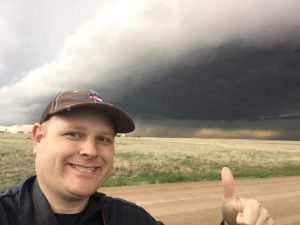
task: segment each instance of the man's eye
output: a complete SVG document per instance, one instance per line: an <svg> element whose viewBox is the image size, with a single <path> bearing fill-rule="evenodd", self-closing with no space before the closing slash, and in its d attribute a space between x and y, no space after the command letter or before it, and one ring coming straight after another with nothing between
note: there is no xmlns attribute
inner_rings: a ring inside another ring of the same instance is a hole
<svg viewBox="0 0 300 225"><path fill-rule="evenodd" d="M67 133L66 134L66 135L72 138L76 138L76 139L81 137L82 135L78 132L69 132Z"/></svg>
<svg viewBox="0 0 300 225"><path fill-rule="evenodd" d="M98 137L98 141L102 143L111 143L114 141L110 138L102 136L99 136L101 137Z"/></svg>

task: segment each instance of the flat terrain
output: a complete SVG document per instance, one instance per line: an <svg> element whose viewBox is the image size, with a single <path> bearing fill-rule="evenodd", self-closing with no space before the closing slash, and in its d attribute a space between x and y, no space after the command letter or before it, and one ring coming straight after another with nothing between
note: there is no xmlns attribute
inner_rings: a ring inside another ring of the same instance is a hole
<svg viewBox="0 0 300 225"><path fill-rule="evenodd" d="M103 188L100 190L108 195L116 197L120 197L134 202L148 210L157 220L161 220L167 225L216 225L220 224L221 218L220 208L222 199L222 188L219 181L200 181L200 182L165 184L160 184L133 186L123 187ZM292 177L263 178L257 179L240 179L235 181L236 193L241 197L254 198L260 201L269 211L276 225L300 225L300 176Z"/></svg>
<svg viewBox="0 0 300 225"><path fill-rule="evenodd" d="M220 208L222 196L222 188L219 181L221 168L227 166L231 168L235 176L241 178L236 181L237 194L243 197L255 198L268 208L277 225L300 225L300 141L252 140L222 139L164 138L141 138L128 137L116 139L116 153L114 173L107 183L108 186L121 185L122 187L103 188L102 191L116 197L121 197L137 203L145 208L158 219L169 225L219 225L221 218ZM16 185L25 177L35 174L34 167L34 157L32 153L32 142L28 134L9 134L0 134L0 190ZM196 182L167 184L158 184L148 185L152 183L167 183L179 181L200 181ZM124 186L129 184L143 184L139 186ZM258 179L253 177L265 177Z"/></svg>
<svg viewBox="0 0 300 225"><path fill-rule="evenodd" d="M233 170L235 177L262 178L271 177L294 176L300 176L300 141L258 140L232 139L179 138L120 137L116 139L116 150L113 176L106 182L106 186L119 186L145 184L184 182L216 180L220 180L220 169L225 166L229 167ZM0 133L0 191L16 185L25 177L35 174L34 165L34 157L32 153L32 141L30 135L26 134L18 134Z"/></svg>

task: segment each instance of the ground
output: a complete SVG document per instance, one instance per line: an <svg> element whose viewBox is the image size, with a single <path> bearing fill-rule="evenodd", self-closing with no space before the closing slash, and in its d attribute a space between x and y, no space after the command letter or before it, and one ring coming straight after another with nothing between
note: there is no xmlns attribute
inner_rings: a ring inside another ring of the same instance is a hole
<svg viewBox="0 0 300 225"><path fill-rule="evenodd" d="M161 220L167 225L219 225L221 220L221 214L220 209L222 198L222 188L219 181L206 181L202 182L181 183L167 184L159 184L121 187L103 188L100 190L108 195L119 197L132 201L143 207L153 215L157 220ZM263 178L259 179L241 179L235 181L235 186L236 194L241 197L254 198L260 201L263 206L267 208L276 225L300 225L300 176L296 177Z"/></svg>

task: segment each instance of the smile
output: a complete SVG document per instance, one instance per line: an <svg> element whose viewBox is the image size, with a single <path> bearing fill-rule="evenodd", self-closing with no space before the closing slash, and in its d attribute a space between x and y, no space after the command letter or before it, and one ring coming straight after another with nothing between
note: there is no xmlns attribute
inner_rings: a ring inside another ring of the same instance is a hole
<svg viewBox="0 0 300 225"><path fill-rule="evenodd" d="M81 166L73 164L72 163L72 167L77 170L81 172L87 173L91 173L95 171L96 169L96 167L89 167Z"/></svg>

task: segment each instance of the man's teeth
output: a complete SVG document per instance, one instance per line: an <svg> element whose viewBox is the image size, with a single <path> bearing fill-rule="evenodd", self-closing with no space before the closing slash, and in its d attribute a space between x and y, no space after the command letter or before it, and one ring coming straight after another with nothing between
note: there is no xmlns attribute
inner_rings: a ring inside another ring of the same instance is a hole
<svg viewBox="0 0 300 225"><path fill-rule="evenodd" d="M77 170L81 172L91 173L97 168L93 167L85 167L77 165L73 165L73 167Z"/></svg>

